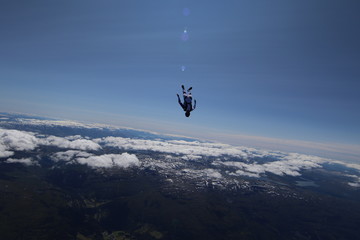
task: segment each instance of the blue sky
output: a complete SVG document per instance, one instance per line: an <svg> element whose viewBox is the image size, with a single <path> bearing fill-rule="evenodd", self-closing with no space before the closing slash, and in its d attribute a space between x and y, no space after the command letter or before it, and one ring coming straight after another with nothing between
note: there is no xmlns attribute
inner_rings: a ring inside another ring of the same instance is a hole
<svg viewBox="0 0 360 240"><path fill-rule="evenodd" d="M95 1L91 0L63 1L20 1L2 0L0 10L0 111L24 112L78 120L104 122L170 133L216 138L222 134L222 140L231 135L232 143L245 144L233 136L251 136L325 143L335 143L358 147L360 143L360 30L359 1L310 0L296 1L275 0L271 1L264 0L190 1L161 0L146 1L134 0ZM180 84L193 87L193 94L199 105L188 120L177 103L176 93L181 93ZM180 38L185 28L190 37L187 42ZM188 16L183 15L183 8L191 10ZM186 66L185 72L181 70L181 66Z"/></svg>

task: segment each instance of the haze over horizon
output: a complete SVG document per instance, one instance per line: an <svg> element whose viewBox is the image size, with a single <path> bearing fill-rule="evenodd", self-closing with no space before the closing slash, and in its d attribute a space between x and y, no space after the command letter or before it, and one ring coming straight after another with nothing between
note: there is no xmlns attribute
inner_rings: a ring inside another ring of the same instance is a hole
<svg viewBox="0 0 360 240"><path fill-rule="evenodd" d="M360 139L360 82L360 33L358 29L360 18L358 1L311 1L291 2L279 0L273 1L228 1L224 3L217 1L109 1L101 4L97 1L69 1L53 2L41 0L37 1L1 1L0 17L0 112L20 112L66 119L114 124L166 133L187 135L236 144L251 145L324 154L344 158L359 159ZM193 94L199 104L188 120L177 103L176 94L181 92L180 84L194 87ZM185 29L188 34L186 41L181 37Z"/></svg>

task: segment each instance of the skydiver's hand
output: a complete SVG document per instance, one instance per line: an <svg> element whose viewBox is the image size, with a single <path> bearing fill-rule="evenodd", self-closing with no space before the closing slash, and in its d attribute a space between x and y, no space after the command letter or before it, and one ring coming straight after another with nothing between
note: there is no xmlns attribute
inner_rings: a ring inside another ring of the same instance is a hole
<svg viewBox="0 0 360 240"><path fill-rule="evenodd" d="M179 94L177 94L178 99L179 98Z"/></svg>

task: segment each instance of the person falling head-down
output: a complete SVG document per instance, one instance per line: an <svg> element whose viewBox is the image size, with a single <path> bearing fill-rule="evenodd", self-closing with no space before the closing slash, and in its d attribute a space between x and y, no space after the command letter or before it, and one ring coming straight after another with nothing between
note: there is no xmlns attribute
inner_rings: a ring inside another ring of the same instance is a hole
<svg viewBox="0 0 360 240"><path fill-rule="evenodd" d="M183 84L182 86L184 102L182 103L180 99L179 94L177 94L178 100L178 102L182 108L185 112L185 116L188 117L190 116L190 112L194 110L195 110L196 106L196 100L194 100L194 106L192 106L192 95L190 91L192 90L192 87L190 87L187 91L186 93L185 89Z"/></svg>

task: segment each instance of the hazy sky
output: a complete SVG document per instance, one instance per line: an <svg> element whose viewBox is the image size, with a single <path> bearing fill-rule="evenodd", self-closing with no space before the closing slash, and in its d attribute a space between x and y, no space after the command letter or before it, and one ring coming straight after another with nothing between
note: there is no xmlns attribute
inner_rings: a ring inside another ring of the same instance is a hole
<svg viewBox="0 0 360 240"><path fill-rule="evenodd" d="M178 1L172 0L115 0L111 1L77 0L54 1L50 0L0 0L0 111L13 111L84 120L116 123L139 128L203 136L210 132L217 133L243 135L317 142L327 142L360 145L360 2L356 0L271 0ZM177 102L176 93L181 93L180 84L193 87L193 94L198 103L198 108L187 119ZM189 37L187 41L181 40L185 28Z"/></svg>

